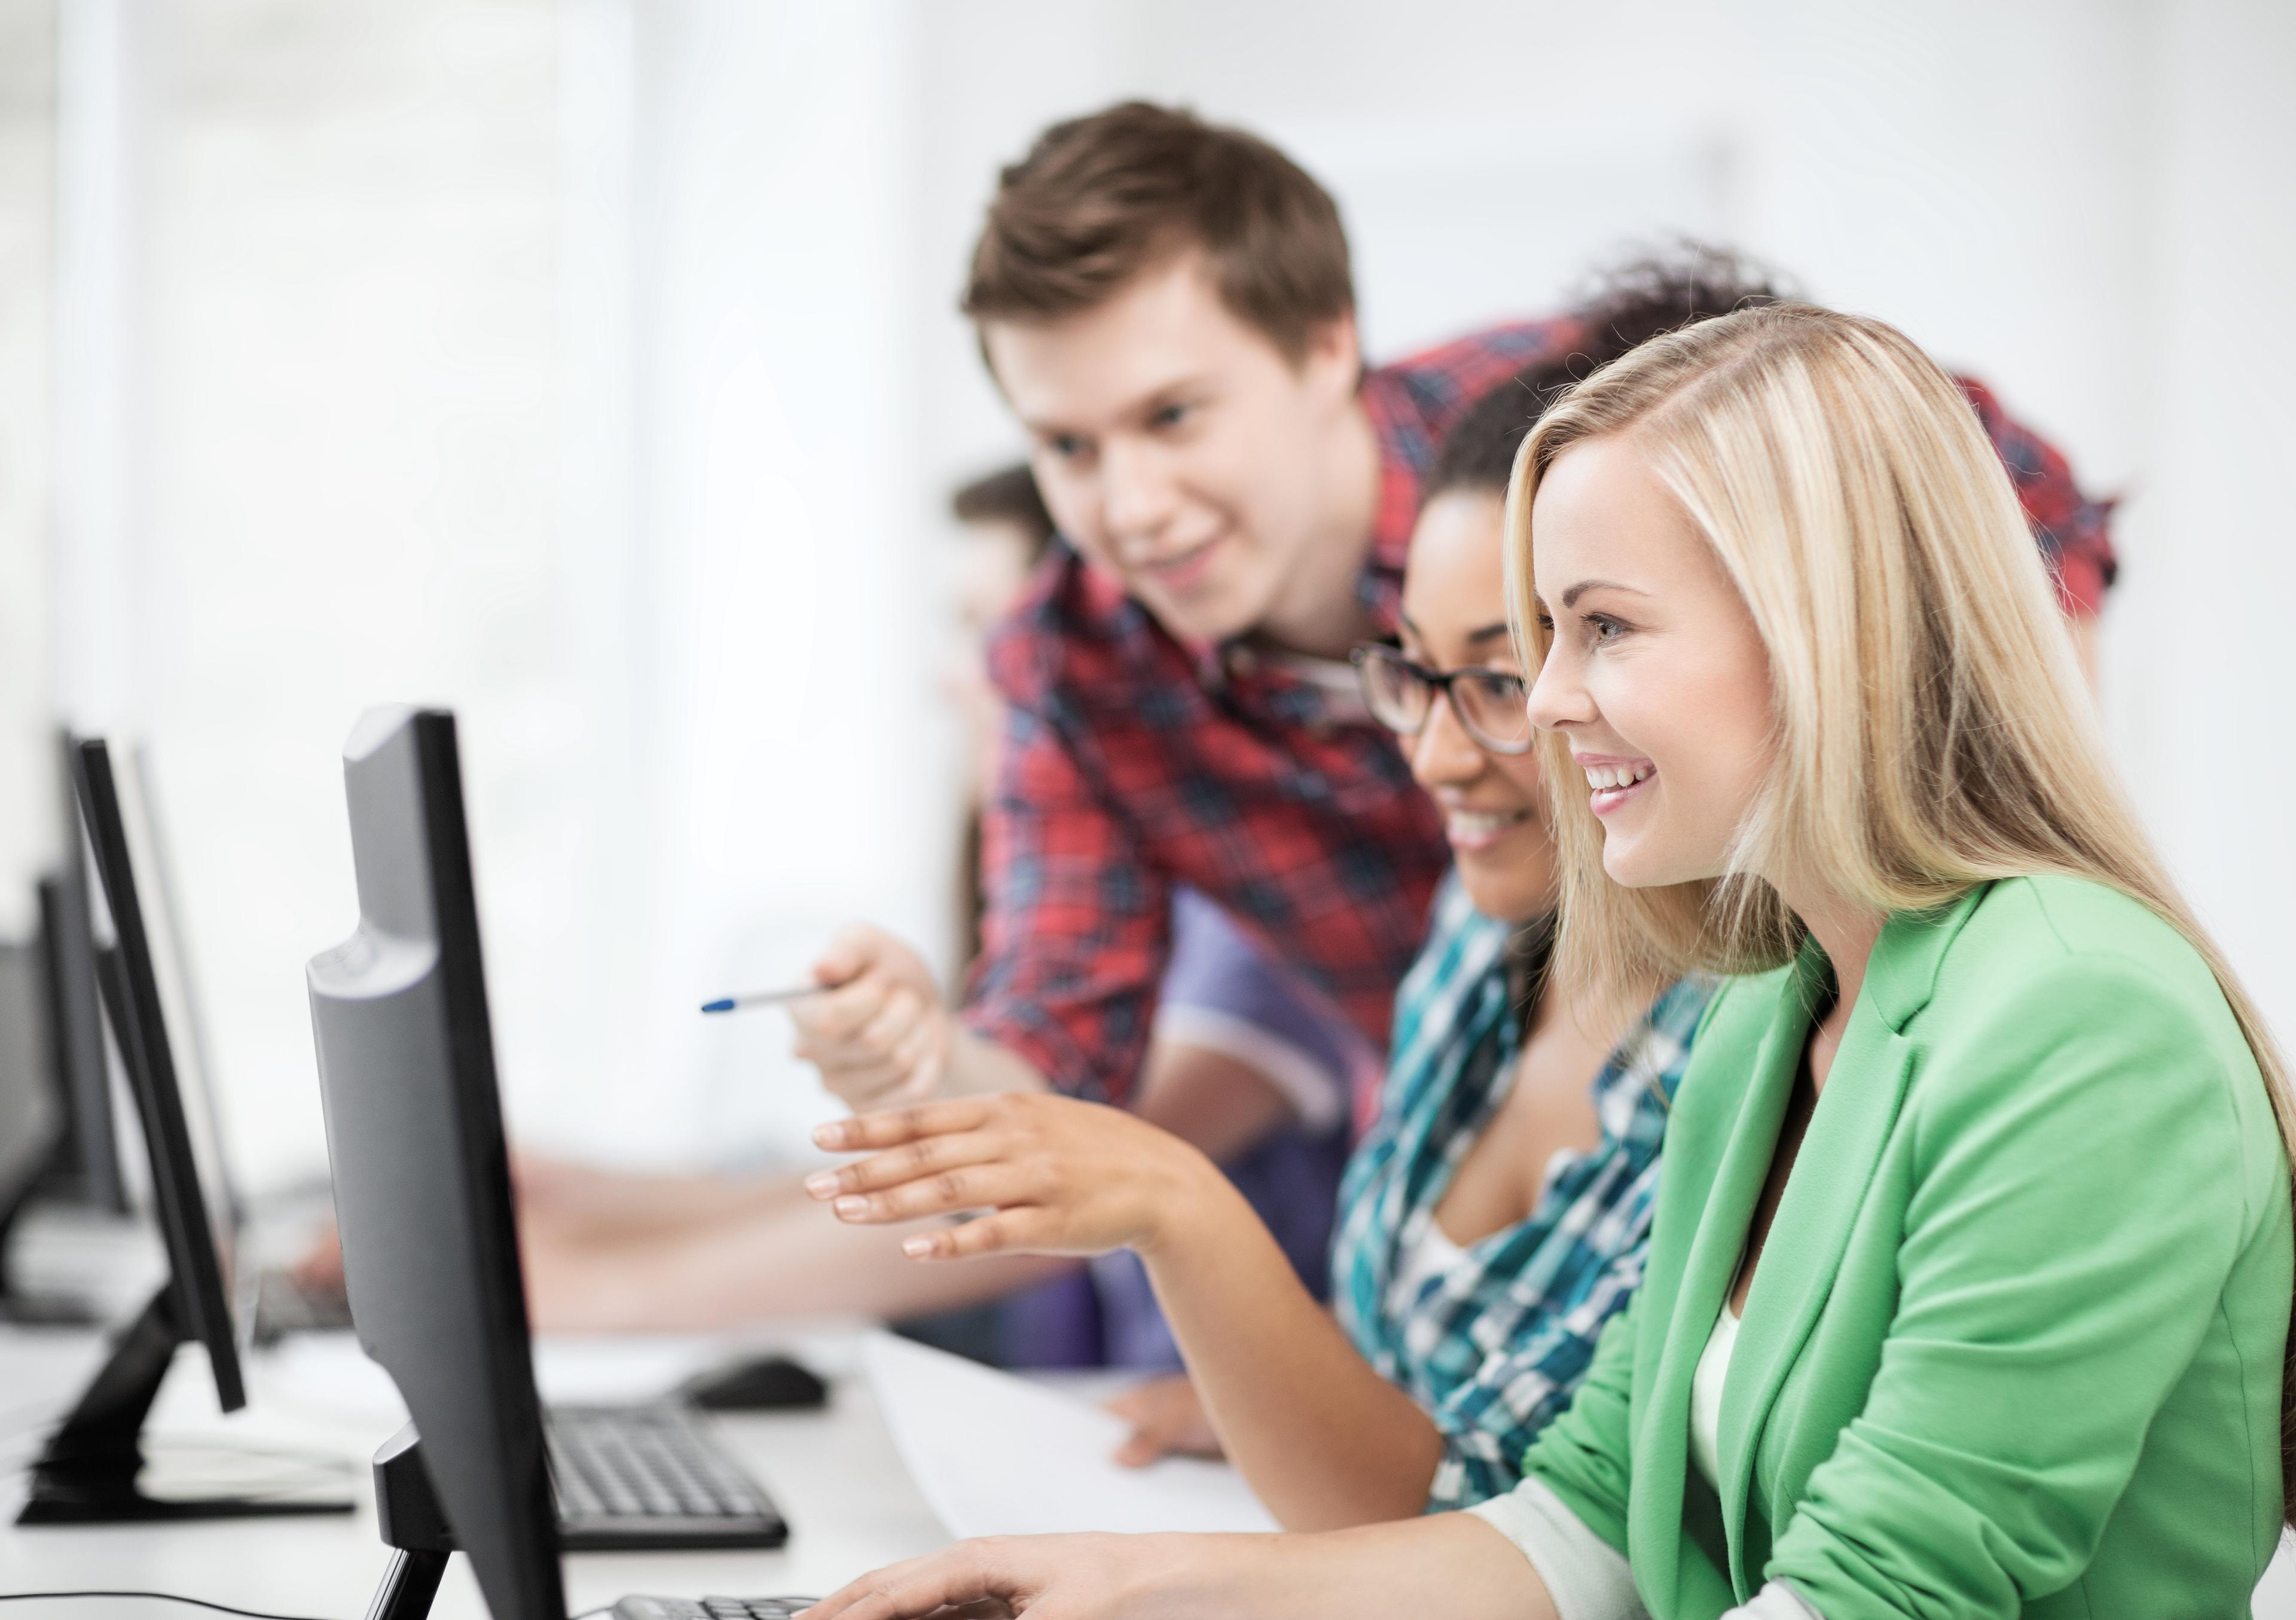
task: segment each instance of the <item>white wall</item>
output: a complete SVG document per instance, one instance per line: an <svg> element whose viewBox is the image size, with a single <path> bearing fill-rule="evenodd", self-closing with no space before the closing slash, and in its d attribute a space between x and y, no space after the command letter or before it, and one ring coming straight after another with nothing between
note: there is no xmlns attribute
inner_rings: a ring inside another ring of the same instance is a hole
<svg viewBox="0 0 2296 1620"><path fill-rule="evenodd" d="M1006 444L963 331L945 317L963 251L996 163L1017 154L1034 126L1122 93L1171 99L1339 154L1391 144L1449 209L1423 208L1412 222L1442 245L1420 251L1422 283L1392 292L1414 306L1402 336L1421 336L1445 259L1484 256L1490 211L1528 221L1518 308L1542 308L1644 218L1718 229L1794 272L1814 293L1898 319L1948 357L1982 367L2030 416L2071 441L2103 482L2125 476L2135 435L2120 426L2142 388L2100 333L2134 319L2149 277L2142 121L2153 20L2136 4L1867 5L1657 4L1589 9L1462 0L1444 5L1140 3L1073 9L1048 0L927 7L929 48L928 265L953 267L928 292L946 403L964 410L962 425L931 424L964 457ZM1384 318L1377 268L1399 251L1357 218L1365 204L1329 160L1321 166L1355 223L1374 337ZM1592 169L1641 194L1560 196L1555 177ZM1484 314L1479 277L1455 318ZM1475 153L1477 187L1460 185L1461 152Z"/></svg>
<svg viewBox="0 0 2296 1620"><path fill-rule="evenodd" d="M23 939L37 922L31 888L48 863L57 833L56 794L49 736L49 561L46 545L52 474L53 62L53 0L0 0L0 940Z"/></svg>
<svg viewBox="0 0 2296 1620"><path fill-rule="evenodd" d="M0 448L30 470L0 491L4 674L0 932L27 907L20 880L53 846L45 728L53 714L150 742L241 1175L258 1186L311 1173L324 1162L300 966L355 920L338 761L340 741L363 707L390 699L450 703L460 714L497 1040L513 1126L530 1140L607 1159L693 1162L756 1155L823 1110L773 1017L702 1024L702 997L794 974L835 922L873 915L939 949L948 934L951 751L939 722L909 433L910 34L896 4L765 7L731 0L348 0L320 8L261 0L86 0L62 45L63 104L45 105L46 8L1 0ZM45 155L62 131L62 226L49 229ZM52 398L45 353L55 331L71 385ZM51 266L75 295L53 319L44 305Z"/></svg>
<svg viewBox="0 0 2296 1620"><path fill-rule="evenodd" d="M931 536L918 514L907 291L913 273L914 42L897 5L763 7L738 0L680 0L637 8L637 159L643 577L644 835L627 855L644 879L645 909L633 914L643 958L612 992L644 1007L615 1065L589 1073L581 1117L568 1133L582 1143L693 1158L754 1151L828 1112L812 1074L787 1058L788 1025L778 1013L703 1023L693 1009L705 995L795 982L832 929L855 917L872 917L947 957L953 756L931 672L938 604L928 586Z"/></svg>
<svg viewBox="0 0 2296 1620"><path fill-rule="evenodd" d="M2270 0L2207 0L2172 8L2147 42L2158 78L2144 163L2148 283L2131 371L2139 389L2125 536L2128 584L2108 641L2108 713L2138 799L2194 899L2273 1018L2284 1048L2296 1041L2296 646L2286 620L2296 596L2296 510L2290 487L2296 459L2296 332L2287 307L2296 239L2296 9Z"/></svg>
<svg viewBox="0 0 2296 1620"><path fill-rule="evenodd" d="M341 740L361 708L385 700L450 701L461 709L488 923L509 942L569 935L584 922L578 809L559 789L583 743L583 717L566 702L554 560L554 13L545 0L431 0L319 8L224 0L125 4L136 189L127 197L135 430L118 463L74 473L136 490L128 572L91 621L132 628L131 665L100 700L66 693L75 720L148 737L241 1172L257 1183L316 1168L320 1129L300 963L356 921L339 762ZM588 987L527 949L497 951L493 977L507 1063L576 1047L555 1033Z"/></svg>

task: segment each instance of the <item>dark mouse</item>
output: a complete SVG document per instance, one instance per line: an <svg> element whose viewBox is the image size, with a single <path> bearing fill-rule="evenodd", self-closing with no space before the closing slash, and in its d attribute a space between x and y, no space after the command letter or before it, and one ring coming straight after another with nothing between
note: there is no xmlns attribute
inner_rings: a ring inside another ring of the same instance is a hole
<svg viewBox="0 0 2296 1620"><path fill-rule="evenodd" d="M680 1395L693 1405L709 1410L749 1410L811 1409L826 1405L827 1389L823 1380L808 1369L782 1355L768 1354L734 1360L696 1374L679 1387Z"/></svg>

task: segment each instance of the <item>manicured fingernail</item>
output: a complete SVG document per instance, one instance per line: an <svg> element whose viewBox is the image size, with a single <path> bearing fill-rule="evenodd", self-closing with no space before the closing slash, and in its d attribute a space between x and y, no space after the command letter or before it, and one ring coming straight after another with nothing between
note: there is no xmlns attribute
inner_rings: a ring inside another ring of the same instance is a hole
<svg viewBox="0 0 2296 1620"><path fill-rule="evenodd" d="M850 1218L867 1213L869 1207L869 1200L862 1196L849 1196L837 1198L833 1206L836 1213L841 1217Z"/></svg>
<svg viewBox="0 0 2296 1620"><path fill-rule="evenodd" d="M823 1171L807 1178L803 1185L808 1194L817 1199L825 1199L837 1191L838 1185L838 1174L832 1171Z"/></svg>
<svg viewBox="0 0 2296 1620"><path fill-rule="evenodd" d="M902 1246L905 1254L913 1258L924 1258L931 1256L936 1248L936 1241L931 1236L919 1235L905 1240Z"/></svg>
<svg viewBox="0 0 2296 1620"><path fill-rule="evenodd" d="M834 1121L817 1126L812 1133L814 1143L824 1148L834 1148L843 1146L849 1128L849 1122Z"/></svg>

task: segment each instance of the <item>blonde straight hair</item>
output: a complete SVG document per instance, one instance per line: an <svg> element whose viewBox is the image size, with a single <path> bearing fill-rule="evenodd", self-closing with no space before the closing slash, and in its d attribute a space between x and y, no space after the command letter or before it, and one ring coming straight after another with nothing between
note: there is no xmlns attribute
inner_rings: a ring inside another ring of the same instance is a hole
<svg viewBox="0 0 2296 1620"><path fill-rule="evenodd" d="M1547 651L1530 583L1534 502L1544 473L1573 443L1628 433L1710 542L1745 602L1771 660L1775 760L1718 879L1637 890L1612 884L1603 872L1601 829L1562 736L1541 740L1562 877L1560 962L1590 991L1699 971L1751 973L1789 961L1802 942L1802 926L1759 872L1792 871L1799 884L1886 912L1935 907L1989 879L2059 873L2112 886L2149 908L2185 936L2212 970L2263 1073L2284 1145L2296 1161L2296 1119L2285 1068L2253 1004L2170 880L2116 783L2053 588L2002 465L1957 385L1901 333L1873 320L1791 303L1742 310L1657 338L1589 377L1548 411L1519 451L1506 500L1508 606L1529 670ZM2296 1500L2296 1360L2284 1368L2284 1514Z"/></svg>

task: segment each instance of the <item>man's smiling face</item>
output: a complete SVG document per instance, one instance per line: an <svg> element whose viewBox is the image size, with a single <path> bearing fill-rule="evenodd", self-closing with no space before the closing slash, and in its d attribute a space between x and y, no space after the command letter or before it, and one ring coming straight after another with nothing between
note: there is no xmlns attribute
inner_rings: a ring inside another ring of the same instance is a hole
<svg viewBox="0 0 2296 1620"><path fill-rule="evenodd" d="M1112 573L1178 639L1202 644L1244 634L1266 621L1300 572L1331 498L1322 486L1333 432L1354 408L1357 364L1352 320L1330 323L1296 361L1224 305L1198 254L1185 251L1143 272L1097 307L1052 321L987 321L982 338L994 376L1032 439L1031 466L1059 530L1090 563Z"/></svg>

